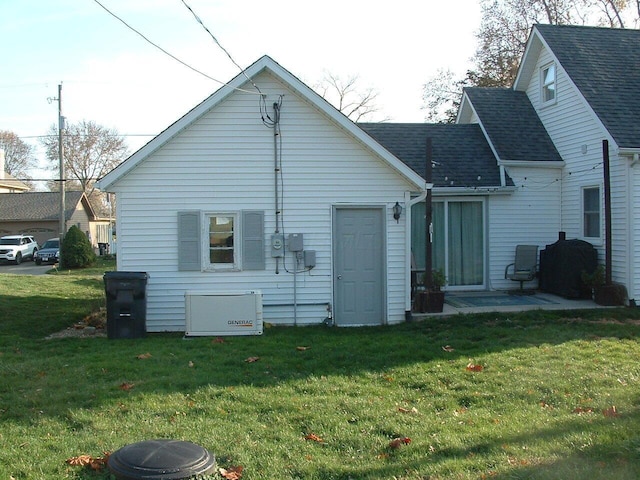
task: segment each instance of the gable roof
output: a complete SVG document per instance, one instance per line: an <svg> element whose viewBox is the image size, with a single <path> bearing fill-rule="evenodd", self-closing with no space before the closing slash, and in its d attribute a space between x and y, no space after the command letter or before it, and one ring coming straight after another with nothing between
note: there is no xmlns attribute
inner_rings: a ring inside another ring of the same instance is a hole
<svg viewBox="0 0 640 480"><path fill-rule="evenodd" d="M517 161L532 161L537 162L562 161L561 157L538 116L526 93L508 88L474 87L464 89L464 96L463 103L466 108L471 108L479 119L480 125L500 162Z"/></svg>
<svg viewBox="0 0 640 480"><path fill-rule="evenodd" d="M59 219L59 192L27 192L25 193L8 193L0 194L0 221L55 221ZM94 213L84 193L80 191L70 191L65 193L65 217L68 221L75 211L81 201L90 218L95 218Z"/></svg>
<svg viewBox="0 0 640 480"><path fill-rule="evenodd" d="M560 25L534 25L526 51L540 49L539 43L547 46L608 131L620 148L640 148L640 58L640 30ZM513 87L518 88L528 81L526 78L520 79L520 73ZM526 72L526 76L532 73Z"/></svg>
<svg viewBox="0 0 640 480"><path fill-rule="evenodd" d="M266 54L179 119L97 182L97 187L104 191L108 191L113 185L175 136L239 89L252 89L251 79L266 70L303 98L335 124L346 131L352 136L380 158L418 189L424 188L424 183L420 176L367 135L353 122L300 80L269 57Z"/></svg>
<svg viewBox="0 0 640 480"><path fill-rule="evenodd" d="M411 124L393 123L358 123L360 127L418 174L424 177L427 138L432 138L432 158L434 165L432 173L432 180L435 187L496 188L501 186L500 171L495 158L478 124L437 124L415 123ZM507 177L507 185L512 186L513 182Z"/></svg>

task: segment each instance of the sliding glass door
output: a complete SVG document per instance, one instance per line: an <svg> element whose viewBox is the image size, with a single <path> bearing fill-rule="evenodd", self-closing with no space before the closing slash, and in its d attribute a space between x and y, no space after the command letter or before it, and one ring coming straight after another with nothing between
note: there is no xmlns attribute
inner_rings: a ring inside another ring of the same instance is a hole
<svg viewBox="0 0 640 480"><path fill-rule="evenodd" d="M480 200L443 200L432 202L433 243L432 256L434 269L441 269L447 278L448 287L471 287L480 288L484 287L484 237L484 202ZM427 233L425 223L425 203L420 203L412 206L412 248L414 268L418 270L425 270L425 245Z"/></svg>

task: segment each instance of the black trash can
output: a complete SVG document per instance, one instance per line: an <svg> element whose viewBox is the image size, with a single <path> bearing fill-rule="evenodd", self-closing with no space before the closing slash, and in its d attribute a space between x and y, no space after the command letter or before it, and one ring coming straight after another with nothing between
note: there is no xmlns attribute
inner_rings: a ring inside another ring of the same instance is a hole
<svg viewBox="0 0 640 480"><path fill-rule="evenodd" d="M143 338L146 334L146 284L149 277L146 272L136 272L114 271L104 273L107 314L107 335L109 339L134 338Z"/></svg>

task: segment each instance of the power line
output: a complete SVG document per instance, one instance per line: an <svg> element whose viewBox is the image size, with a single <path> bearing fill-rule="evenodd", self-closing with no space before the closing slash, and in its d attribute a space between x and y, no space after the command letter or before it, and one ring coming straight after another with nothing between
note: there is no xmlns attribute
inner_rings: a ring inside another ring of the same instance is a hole
<svg viewBox="0 0 640 480"><path fill-rule="evenodd" d="M127 23L127 22L110 10L98 0L94 0L100 7L123 24L128 28L137 34L147 42L159 50L184 66L208 79L225 86L230 86L227 83L214 78L199 70L183 61L160 46L152 41L139 31ZM236 90L253 94L254 92L232 87Z"/></svg>
<svg viewBox="0 0 640 480"><path fill-rule="evenodd" d="M121 134L117 133L119 134L105 135L105 137L115 137L113 138L122 137L154 137L158 135L157 133L151 134L150 133L146 134L141 133L135 134ZM23 139L35 139L48 138L57 136L57 132L52 134L38 135L22 136L18 136L18 138ZM63 134L64 137L89 137L94 136L91 134Z"/></svg>
<svg viewBox="0 0 640 480"><path fill-rule="evenodd" d="M209 35L220 49L224 52L231 61L241 72L260 94L262 93L257 85L253 81L246 73L244 69L236 62L228 51L224 48L213 34L207 27L200 18L194 11L186 2L185 0L181 0L184 6L191 12L195 19L203 28Z"/></svg>

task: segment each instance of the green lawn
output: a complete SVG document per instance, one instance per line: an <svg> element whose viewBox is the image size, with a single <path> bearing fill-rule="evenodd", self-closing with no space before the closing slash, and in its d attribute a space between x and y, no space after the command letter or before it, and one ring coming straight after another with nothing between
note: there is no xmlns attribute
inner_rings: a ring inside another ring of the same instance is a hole
<svg viewBox="0 0 640 480"><path fill-rule="evenodd" d="M114 268L107 264L92 270L33 277L0 274L0 479L107 479L109 473L67 464L65 460L84 454L98 457L133 442L156 438L188 440L210 449L224 468L243 466L243 479L640 479L640 312L636 309L467 315L378 328L341 329L324 327L266 328L263 336L183 339L179 334L150 335L133 341L84 338L45 340L45 336L78 321L104 304L102 271Z"/></svg>

